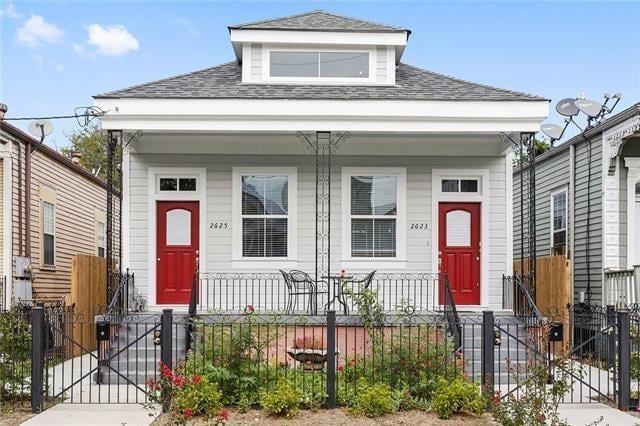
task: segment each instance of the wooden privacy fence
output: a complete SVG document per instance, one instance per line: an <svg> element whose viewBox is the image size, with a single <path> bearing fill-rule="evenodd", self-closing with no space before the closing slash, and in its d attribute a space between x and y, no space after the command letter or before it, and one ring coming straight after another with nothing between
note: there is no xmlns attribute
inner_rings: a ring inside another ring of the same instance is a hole
<svg viewBox="0 0 640 426"><path fill-rule="evenodd" d="M94 319L97 314L102 314L107 303L106 298L106 260L101 257L78 254L72 258L70 303L74 306L75 312L83 317L85 321L74 321L73 330L73 339L89 350L97 350L97 345ZM79 345L73 344L73 355L77 356L83 352Z"/></svg>
<svg viewBox="0 0 640 426"><path fill-rule="evenodd" d="M571 266L569 261L566 256L552 256L548 257L541 257L536 259L536 280L533 294L536 305L541 314L547 317L551 320L562 322L564 326L563 341L563 346L567 347L570 338L569 317L569 307L572 303L571 284ZM521 261L518 260L513 263L514 274L528 274L528 265L526 260L524 263L524 270Z"/></svg>

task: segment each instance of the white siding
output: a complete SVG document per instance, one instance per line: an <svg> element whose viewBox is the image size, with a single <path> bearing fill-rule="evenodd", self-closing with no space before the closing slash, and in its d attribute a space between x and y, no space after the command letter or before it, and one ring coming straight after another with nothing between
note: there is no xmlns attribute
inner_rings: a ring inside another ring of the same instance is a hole
<svg viewBox="0 0 640 426"><path fill-rule="evenodd" d="M148 167L205 167L207 172L207 223L226 222L230 226L226 229L207 229L206 238L207 262L201 268L202 272L219 272L232 271L232 204L232 167L237 166L296 166L298 171L298 218L297 223L298 269L311 271L314 267L315 251L315 218L314 214L315 198L315 164L312 156L284 156L181 155L131 154L130 203L130 267L136 274L136 286L146 295L148 252ZM432 265L432 228L431 169L436 168L474 169L485 168L490 170L488 190L490 194L489 209L489 236L483 237L483 251L488 249L489 302L492 308L501 308L501 275L507 271L506 258L506 226L507 211L504 157L339 157L334 157L332 181L332 268L338 268L341 255L341 180L340 167L345 166L374 167L406 167L407 174L406 271L417 272L433 272L437 265ZM410 223L428 222L429 230L409 230ZM279 267L276 263L269 266L274 271Z"/></svg>
<svg viewBox="0 0 640 426"><path fill-rule="evenodd" d="M250 63L251 71L251 81L258 82L262 80L262 54L263 52L261 44L251 44L251 59Z"/></svg>
<svg viewBox="0 0 640 426"><path fill-rule="evenodd" d="M378 46L376 54L376 81L379 83L388 83L387 70L387 46Z"/></svg>

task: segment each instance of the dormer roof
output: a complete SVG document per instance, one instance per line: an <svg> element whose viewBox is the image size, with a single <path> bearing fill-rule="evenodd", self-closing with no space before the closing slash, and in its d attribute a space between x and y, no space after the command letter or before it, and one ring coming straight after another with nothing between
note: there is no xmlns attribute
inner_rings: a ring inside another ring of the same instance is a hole
<svg viewBox="0 0 640 426"><path fill-rule="evenodd" d="M376 23L370 21L338 15L321 10L315 10L308 12L284 17L265 20L242 24L228 26L229 30L275 30L292 31L296 30L307 31L342 32L407 32L407 38L411 31L403 28Z"/></svg>

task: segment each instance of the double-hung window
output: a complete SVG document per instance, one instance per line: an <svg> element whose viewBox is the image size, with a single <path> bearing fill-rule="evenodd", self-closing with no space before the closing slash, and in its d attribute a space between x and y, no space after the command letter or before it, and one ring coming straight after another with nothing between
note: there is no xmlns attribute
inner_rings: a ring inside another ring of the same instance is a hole
<svg viewBox="0 0 640 426"><path fill-rule="evenodd" d="M96 222L97 246L97 255L100 257L105 257L106 249L106 227L105 223L101 222Z"/></svg>
<svg viewBox="0 0 640 426"><path fill-rule="evenodd" d="M400 198L401 189L404 184L404 173L380 170L373 173L373 169L368 174L366 170L359 170L347 171L344 178L347 183L348 203L348 219L347 223L349 236L348 253L350 258L355 259L398 258L401 238L402 225L400 219L401 211L404 207Z"/></svg>
<svg viewBox="0 0 640 426"><path fill-rule="evenodd" d="M43 239L42 251L43 257L42 264L46 266L55 266L55 204L44 201L42 203L42 219L43 223L42 227Z"/></svg>
<svg viewBox="0 0 640 426"><path fill-rule="evenodd" d="M551 255L567 255L567 236L568 222L567 218L568 214L567 203L567 189L562 189L551 194L551 225L552 229L551 244Z"/></svg>
<svg viewBox="0 0 640 426"><path fill-rule="evenodd" d="M246 259L274 258L287 259L292 257L292 212L296 209L291 206L295 201L292 197L295 192L295 175L287 171L283 173L281 169L271 169L267 171L263 169L259 172L246 172L242 170L236 173L235 179L239 182L235 186L239 192L239 227L241 234L237 236L240 240L239 257Z"/></svg>

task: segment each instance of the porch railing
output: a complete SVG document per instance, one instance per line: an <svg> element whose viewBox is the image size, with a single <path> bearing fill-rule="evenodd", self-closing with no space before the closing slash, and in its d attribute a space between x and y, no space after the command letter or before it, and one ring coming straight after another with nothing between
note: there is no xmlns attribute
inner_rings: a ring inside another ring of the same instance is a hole
<svg viewBox="0 0 640 426"><path fill-rule="evenodd" d="M520 318L527 327L540 327L547 321L540 312L531 294L531 289L532 285L528 276L522 275L503 275L503 309L508 309L513 311L516 317Z"/></svg>
<svg viewBox="0 0 640 426"><path fill-rule="evenodd" d="M619 308L623 308L633 304L640 303L640 266L636 266L632 269L616 270L605 270L604 276L603 301L603 305L613 305Z"/></svg>
<svg viewBox="0 0 640 426"><path fill-rule="evenodd" d="M448 330L453 340L455 351L457 351L461 348L462 344L461 338L462 334L461 324L450 283L446 273L442 275L442 286L444 293L445 302L443 308Z"/></svg>
<svg viewBox="0 0 640 426"><path fill-rule="evenodd" d="M126 315L133 306L135 297L135 275L127 269L124 273L116 273L114 279L114 285L108 288L108 299L107 314L112 315Z"/></svg>
<svg viewBox="0 0 640 426"><path fill-rule="evenodd" d="M242 273L228 272L214 273L201 273L199 282L197 308L198 312L209 311L242 312L248 309L257 311L286 312L290 296L282 274L273 272L246 272ZM440 278L438 274L424 273L393 273L377 272L369 288L377 293L377 299L385 311L433 311L440 310L440 305L436 299ZM309 302L305 295L292 298L290 313L308 313ZM333 288L328 292L317 294L317 312L324 312L327 305L337 293ZM349 313L357 313L357 306L354 300L346 296L346 302ZM340 311L341 305L334 301L333 306ZM354 279L362 278L357 274Z"/></svg>

